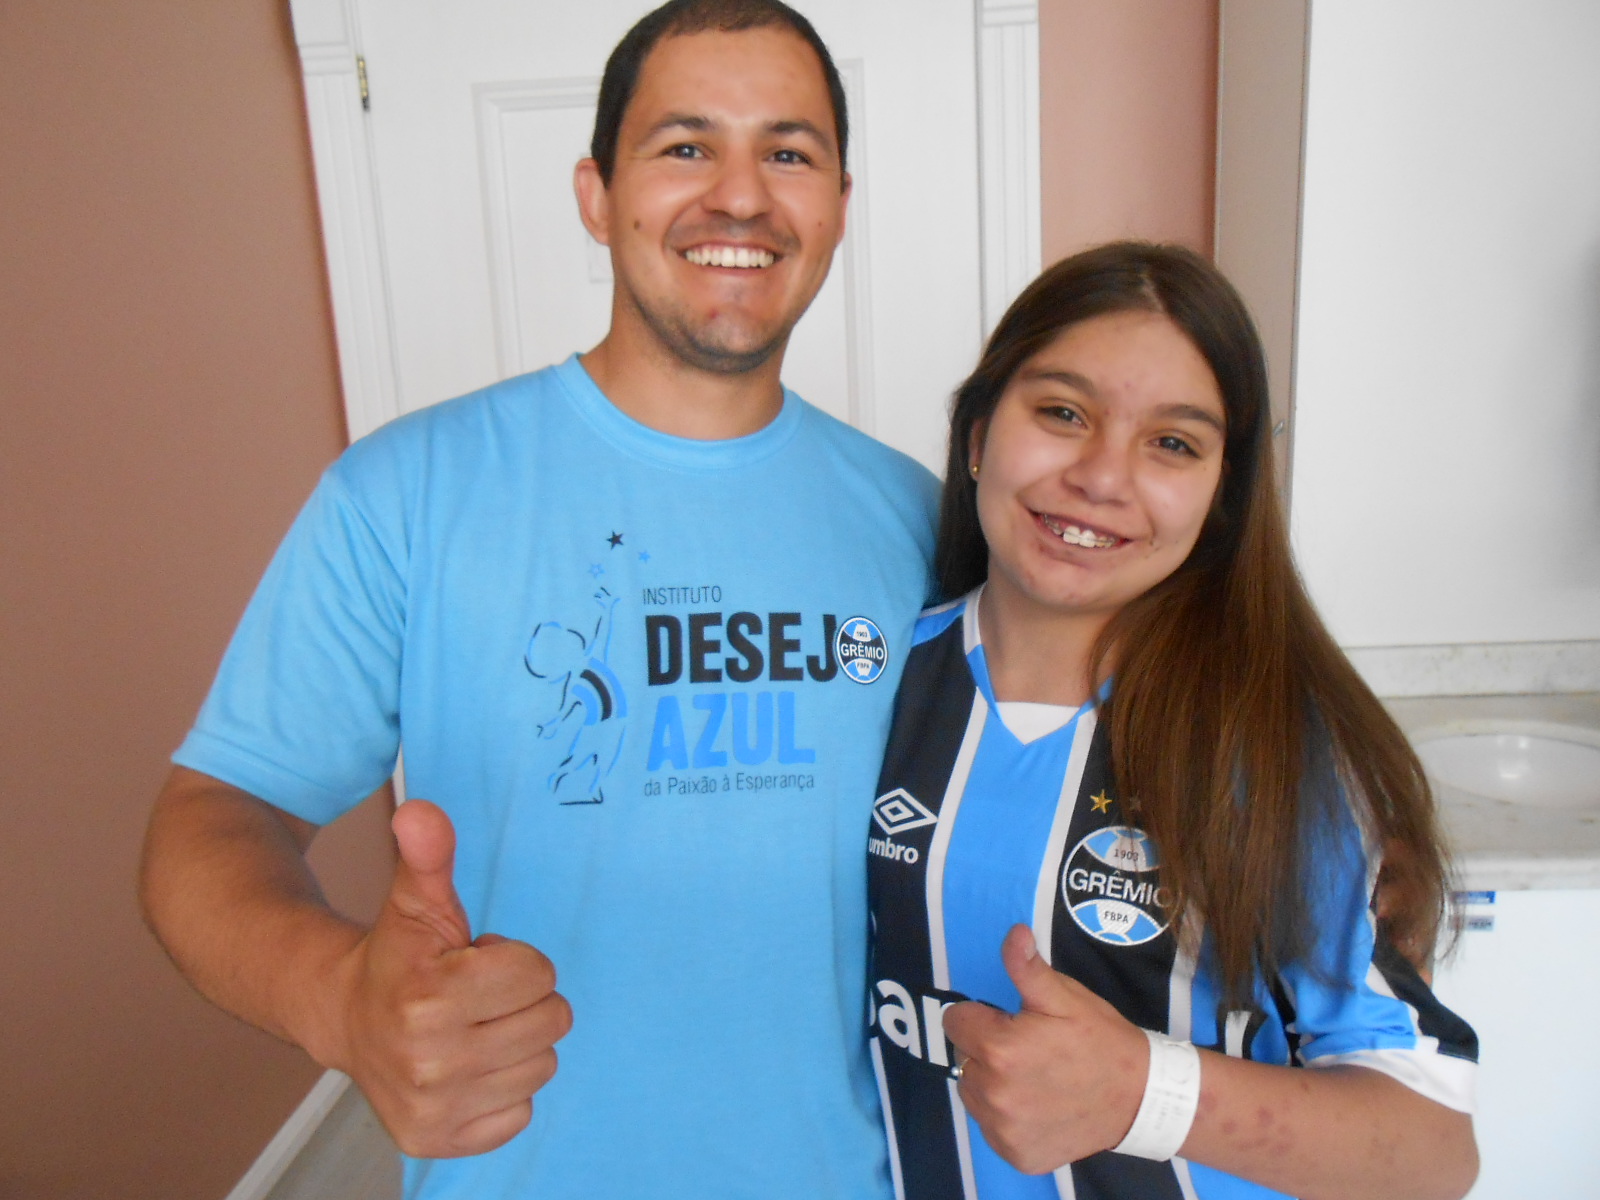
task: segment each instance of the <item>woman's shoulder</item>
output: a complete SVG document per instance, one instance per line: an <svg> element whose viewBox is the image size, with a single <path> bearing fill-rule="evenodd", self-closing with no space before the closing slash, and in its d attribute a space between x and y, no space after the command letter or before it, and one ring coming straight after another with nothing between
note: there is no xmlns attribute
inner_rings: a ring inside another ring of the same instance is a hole
<svg viewBox="0 0 1600 1200"><path fill-rule="evenodd" d="M918 617L914 627L912 644L914 648L935 639L955 625L964 621L968 607L974 595L968 595L925 609Z"/></svg>

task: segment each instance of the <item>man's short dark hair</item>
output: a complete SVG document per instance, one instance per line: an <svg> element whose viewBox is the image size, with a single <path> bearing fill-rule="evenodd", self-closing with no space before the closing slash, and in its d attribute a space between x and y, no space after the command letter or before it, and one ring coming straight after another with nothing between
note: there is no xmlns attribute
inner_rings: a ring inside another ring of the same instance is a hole
<svg viewBox="0 0 1600 1200"><path fill-rule="evenodd" d="M777 26L786 28L808 43L818 57L832 103L841 170L845 162L848 134L846 99L842 81L828 50L807 18L780 0L671 0L639 20L621 40L607 61L600 88L590 152L607 187L611 183L621 123L636 88L641 67L652 50L666 37L714 31L730 33Z"/></svg>

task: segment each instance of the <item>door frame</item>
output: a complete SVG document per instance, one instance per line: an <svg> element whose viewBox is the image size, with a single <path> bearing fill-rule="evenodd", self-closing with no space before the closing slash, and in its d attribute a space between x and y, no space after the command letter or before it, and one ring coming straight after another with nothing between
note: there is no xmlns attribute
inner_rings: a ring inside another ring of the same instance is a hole
<svg viewBox="0 0 1600 1200"><path fill-rule="evenodd" d="M290 9L300 59L349 438L354 441L400 415L392 313L367 104L365 64L355 0L291 0ZM1040 230L1038 0L972 0L977 56L982 335L986 337L1012 299L1041 268ZM870 354L861 313L849 321L854 359ZM872 433L870 390L852 398L852 417ZM853 266L847 257L838 267L848 272Z"/></svg>

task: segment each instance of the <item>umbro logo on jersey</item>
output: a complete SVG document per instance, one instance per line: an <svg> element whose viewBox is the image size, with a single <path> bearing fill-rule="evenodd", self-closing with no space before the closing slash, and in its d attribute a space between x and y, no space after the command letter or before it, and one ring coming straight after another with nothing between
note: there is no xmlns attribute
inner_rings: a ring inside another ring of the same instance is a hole
<svg viewBox="0 0 1600 1200"><path fill-rule="evenodd" d="M903 788L898 788L878 798L873 807L872 813L874 821L886 835L893 835L936 823L937 817Z"/></svg>
<svg viewBox="0 0 1600 1200"><path fill-rule="evenodd" d="M1144 832L1131 826L1115 825L1100 829L1083 838L1068 857L1060 878L1063 898L1076 923L1090 936L1108 945L1131 946L1151 941L1165 931L1169 923L1166 891L1160 886L1157 857L1153 843Z"/></svg>

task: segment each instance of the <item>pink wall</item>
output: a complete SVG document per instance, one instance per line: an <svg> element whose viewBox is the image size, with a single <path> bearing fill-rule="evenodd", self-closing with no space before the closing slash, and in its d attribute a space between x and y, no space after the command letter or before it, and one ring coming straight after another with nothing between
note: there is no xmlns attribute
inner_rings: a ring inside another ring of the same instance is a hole
<svg viewBox="0 0 1600 1200"><path fill-rule="evenodd" d="M1209 255L1212 243L1218 0L1040 0L1043 261L1049 263L1098 242L1127 237L1180 242Z"/></svg>
<svg viewBox="0 0 1600 1200"><path fill-rule="evenodd" d="M0 1199L216 1200L231 1188L320 1073L303 1055L212 1010L173 971L137 916L133 876L146 813L254 582L303 497L345 440L295 53L283 0L118 4L89 0L5 0L0 26L0 607L0 1033ZM329 831L315 853L337 882L330 895L359 915L381 896L389 866L381 802Z"/></svg>

